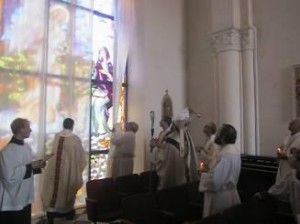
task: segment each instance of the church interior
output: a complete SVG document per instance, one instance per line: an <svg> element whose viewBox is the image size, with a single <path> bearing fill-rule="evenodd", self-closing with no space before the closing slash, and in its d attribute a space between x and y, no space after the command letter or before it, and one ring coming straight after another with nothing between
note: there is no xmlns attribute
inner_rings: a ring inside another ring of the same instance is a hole
<svg viewBox="0 0 300 224"><path fill-rule="evenodd" d="M231 124L237 130L236 146L241 156L242 165L239 185L245 201L249 202L255 191L266 191L274 183L278 165L276 152L289 132L289 123L300 115L300 12L300 1L295 0L117 0L0 0L0 117L2 122L0 129L0 148L4 147L11 138L10 124L15 117L22 117L31 121L32 135L25 141L31 146L35 158L44 158L50 151L55 133L60 131L63 118L70 117L75 120L74 131L81 139L86 154L87 166L83 172L83 186L77 193L76 212L82 219L67 221L59 218L55 223L97 223L88 217L86 197L89 180L104 180L111 143L111 132L117 122L122 125L129 120L138 123L133 172L139 176L153 170L151 163L152 156L149 141L160 132L160 119L167 114L175 119L185 107L192 109L200 117L191 120L189 130L196 149L203 146L205 139L203 128L208 122L214 122L219 128L224 124ZM41 200L43 173L34 177L35 200L32 204L32 223L47 223ZM198 221L165 221L165 217L155 221L139 223L215 223L239 223L238 211L232 212L237 216L228 218L223 222L201 221L201 208ZM293 223L293 216L290 211L279 214L277 221L260 223ZM198 197L197 186L190 185L187 189L194 199ZM138 209L132 201L122 200L125 207ZM148 194L147 202L149 210L153 199ZM98 221L98 223L123 223L118 221ZM151 181L155 181L156 173L151 173ZM180 193L172 192L179 200ZM174 199L173 204L182 203Z"/></svg>

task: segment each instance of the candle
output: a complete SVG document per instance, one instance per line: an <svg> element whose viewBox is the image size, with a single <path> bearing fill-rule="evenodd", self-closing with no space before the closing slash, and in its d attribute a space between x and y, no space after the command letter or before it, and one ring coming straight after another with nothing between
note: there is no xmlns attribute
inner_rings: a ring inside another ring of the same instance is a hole
<svg viewBox="0 0 300 224"><path fill-rule="evenodd" d="M203 163L201 160L200 165L200 172L203 172L205 169L204 161Z"/></svg>

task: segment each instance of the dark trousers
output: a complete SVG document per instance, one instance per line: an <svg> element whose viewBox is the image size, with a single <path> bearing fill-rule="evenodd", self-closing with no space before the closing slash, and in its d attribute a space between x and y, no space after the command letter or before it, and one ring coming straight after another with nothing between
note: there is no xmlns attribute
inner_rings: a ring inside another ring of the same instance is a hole
<svg viewBox="0 0 300 224"><path fill-rule="evenodd" d="M3 224L31 224L31 204L29 204L21 210L15 211L0 211L0 223Z"/></svg>

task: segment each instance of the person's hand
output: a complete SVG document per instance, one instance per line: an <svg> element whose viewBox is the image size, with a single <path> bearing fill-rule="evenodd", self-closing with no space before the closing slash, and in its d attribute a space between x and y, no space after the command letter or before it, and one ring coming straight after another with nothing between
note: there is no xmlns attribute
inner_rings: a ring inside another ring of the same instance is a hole
<svg viewBox="0 0 300 224"><path fill-rule="evenodd" d="M150 147L153 148L157 146L157 144L158 140L154 138L153 137L150 141Z"/></svg>
<svg viewBox="0 0 300 224"><path fill-rule="evenodd" d="M200 162L199 171L201 173L208 172L209 170L208 166L203 162Z"/></svg>
<svg viewBox="0 0 300 224"><path fill-rule="evenodd" d="M44 168L46 166L46 162L43 160L35 160L37 161L32 161L31 163L32 169L37 169Z"/></svg>
<svg viewBox="0 0 300 224"><path fill-rule="evenodd" d="M287 156L286 153L284 149L280 147L279 146L276 150L277 157L280 159L284 159L288 157Z"/></svg>

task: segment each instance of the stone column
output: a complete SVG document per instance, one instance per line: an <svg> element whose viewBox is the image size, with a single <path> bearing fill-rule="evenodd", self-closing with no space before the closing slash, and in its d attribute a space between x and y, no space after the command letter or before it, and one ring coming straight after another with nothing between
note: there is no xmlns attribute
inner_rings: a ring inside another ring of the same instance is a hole
<svg viewBox="0 0 300 224"><path fill-rule="evenodd" d="M242 111L242 95L241 62L241 36L239 30L234 28L231 28L212 34L210 41L211 46L215 57L216 65L217 88L218 104L218 119L220 124L227 123L232 125L237 129L238 135L236 144L239 149L243 152L243 144Z"/></svg>
<svg viewBox="0 0 300 224"><path fill-rule="evenodd" d="M255 56L256 58L255 51L255 35L256 33L254 28L248 28L241 31L242 52L242 56L243 88L243 103L244 125L244 151L246 154L257 155L257 121L256 116L257 118L256 111L256 79L255 75L256 73Z"/></svg>

